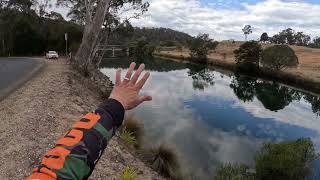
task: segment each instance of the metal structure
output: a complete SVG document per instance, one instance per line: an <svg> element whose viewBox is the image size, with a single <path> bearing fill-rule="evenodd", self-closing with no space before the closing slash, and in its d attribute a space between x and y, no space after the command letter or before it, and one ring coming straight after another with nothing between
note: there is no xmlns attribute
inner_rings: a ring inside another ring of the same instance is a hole
<svg viewBox="0 0 320 180"><path fill-rule="evenodd" d="M128 50L128 48L120 45L105 45L107 46L100 47L99 46L98 51L112 51L112 57L115 57L115 51L121 51L125 48L127 48L127 52Z"/></svg>

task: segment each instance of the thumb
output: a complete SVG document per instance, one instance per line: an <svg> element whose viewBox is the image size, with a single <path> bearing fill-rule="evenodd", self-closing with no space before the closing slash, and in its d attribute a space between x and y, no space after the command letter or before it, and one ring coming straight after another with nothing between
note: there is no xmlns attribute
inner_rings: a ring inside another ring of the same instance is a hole
<svg viewBox="0 0 320 180"><path fill-rule="evenodd" d="M139 99L140 103L142 103L146 101L151 101L152 99L152 97L150 96L140 96Z"/></svg>

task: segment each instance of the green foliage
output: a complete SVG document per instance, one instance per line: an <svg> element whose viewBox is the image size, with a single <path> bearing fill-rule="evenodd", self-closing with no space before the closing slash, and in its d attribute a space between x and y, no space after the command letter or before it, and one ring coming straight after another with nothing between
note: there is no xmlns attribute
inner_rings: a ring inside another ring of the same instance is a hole
<svg viewBox="0 0 320 180"><path fill-rule="evenodd" d="M169 40L165 40L167 41L162 41L160 42L160 46L169 47L176 46L177 42L175 41Z"/></svg>
<svg viewBox="0 0 320 180"><path fill-rule="evenodd" d="M232 164L228 163L228 164L223 165L218 168L214 177L214 180L252 180L254 179L254 175L253 174L248 172L249 171L249 167L245 165L241 164L241 165L236 164Z"/></svg>
<svg viewBox="0 0 320 180"><path fill-rule="evenodd" d="M295 141L291 141L278 143L267 143L262 146L257 152L255 156L255 170L250 170L248 166L244 165L232 164L226 164L218 168L214 179L217 180L303 180L307 178L311 173L312 164L315 160L319 158L319 154L316 153L314 145L310 139L306 138L302 139L299 139Z"/></svg>
<svg viewBox="0 0 320 180"><path fill-rule="evenodd" d="M247 36L252 33L252 29L251 25L245 25L243 29L242 30L245 36L245 40L247 40Z"/></svg>
<svg viewBox="0 0 320 180"><path fill-rule="evenodd" d="M144 39L139 39L134 48L134 53L133 53L136 57L140 58L149 57L153 56L154 51L156 50L156 46L154 44L150 44L149 42Z"/></svg>
<svg viewBox="0 0 320 180"><path fill-rule="evenodd" d="M267 33L265 32L261 35L260 40L261 42L265 42L269 41L269 37Z"/></svg>
<svg viewBox="0 0 320 180"><path fill-rule="evenodd" d="M193 39L188 41L188 45L191 52L190 53L191 58L199 62L205 63L207 61L207 57L209 49L211 48L215 48L216 46L211 38L210 40L208 34L200 34L195 38Z"/></svg>
<svg viewBox="0 0 320 180"><path fill-rule="evenodd" d="M241 70L249 71L258 69L259 65L259 61L262 50L261 45L256 41L248 41L250 42L246 42L240 46L240 48L234 51L236 60L237 68Z"/></svg>
<svg viewBox="0 0 320 180"><path fill-rule="evenodd" d="M181 176L180 167L177 155L175 151L166 145L161 144L163 145L157 146L159 147L149 149L144 152L146 159L151 165L153 169L154 169L161 174L167 177L170 177L176 179L180 179Z"/></svg>
<svg viewBox="0 0 320 180"><path fill-rule="evenodd" d="M295 98L293 90L291 90L284 86L280 86L280 85L276 83L262 82L258 82L260 83L256 83L255 89L256 93L256 96L260 101L266 109L268 109L272 111L277 111L283 109L291 103L294 99Z"/></svg>
<svg viewBox="0 0 320 180"><path fill-rule="evenodd" d="M257 153L255 157L256 171L256 176L261 180L304 180L311 171L311 167L312 163L318 156L315 151L313 143L310 139L297 139L299 140L288 142L274 143L270 143L264 144L260 150Z"/></svg>
<svg viewBox="0 0 320 180"><path fill-rule="evenodd" d="M123 128L122 130L121 128L120 134L120 138L126 142L127 143L131 145L134 145L136 143L136 139L133 132L131 132L127 130L125 129L127 128Z"/></svg>
<svg viewBox="0 0 320 180"><path fill-rule="evenodd" d="M313 42L309 44L309 47L314 48L320 48L320 37L317 37L313 39Z"/></svg>
<svg viewBox="0 0 320 180"><path fill-rule="evenodd" d="M209 71L209 70L204 67L206 66L196 66L190 65L189 67L188 76L191 76L193 80L193 87L194 89L203 90L210 85L212 85L211 86L215 84L214 79L214 74Z"/></svg>
<svg viewBox="0 0 320 180"><path fill-rule="evenodd" d="M81 42L82 34L82 27L76 24L69 22L65 21L60 14L53 12L44 17L41 17L31 9L22 11L18 8L11 7L9 8L2 8L0 12L0 40L1 38L0 47L0 55L6 56L11 55L43 55L46 51L50 50L54 50L64 54L65 50L65 45L64 34L68 32L69 38L69 47L74 47Z"/></svg>
<svg viewBox="0 0 320 180"><path fill-rule="evenodd" d="M133 116L130 116L126 117L120 129L120 130L124 129L129 132L130 132L133 137L138 141L142 140L142 139L144 135L144 126L141 120L140 120Z"/></svg>
<svg viewBox="0 0 320 180"><path fill-rule="evenodd" d="M237 97L241 100L245 102L249 102L253 101L255 94L256 96L256 91L257 78L253 78L248 76L244 76L236 75L233 79L230 85L230 86Z"/></svg>
<svg viewBox="0 0 320 180"><path fill-rule="evenodd" d="M314 113L318 116L320 116L320 98L319 96L315 96L308 94L307 93L304 97L304 99L308 101L312 106L312 109Z"/></svg>
<svg viewBox="0 0 320 180"><path fill-rule="evenodd" d="M113 33L109 38L110 45L111 44L116 44L125 45L143 39L149 43L152 44L163 47L172 47L180 44L184 46L186 46L186 42L192 38L191 36L185 33L166 28L144 28L126 26L128 27L126 28L129 33L123 33L123 30L118 29L115 31Z"/></svg>
<svg viewBox="0 0 320 180"><path fill-rule="evenodd" d="M241 100L245 102L252 102L255 96L263 105L267 109L273 111L277 111L283 109L290 104L293 100L300 100L303 95L302 93L296 90L280 85L277 83L272 82L260 81L256 78L251 77L247 76L241 76L237 74L232 80L230 86L237 97ZM310 103L314 104L313 108L315 112L317 108L316 102L315 104L317 98L313 96L309 96L305 96L305 99L309 97Z"/></svg>
<svg viewBox="0 0 320 180"><path fill-rule="evenodd" d="M274 45L276 46L269 47L265 49L262 53L261 60L261 64L265 67L271 68L272 69L279 70L283 69L287 67L291 67L296 66L299 64L298 59L293 49L286 45Z"/></svg>
<svg viewBox="0 0 320 180"><path fill-rule="evenodd" d="M282 31L275 35L270 39L272 43L279 44L300 45L298 46L308 46L308 45L310 42L311 38L310 36L305 34L302 32L295 32L293 29L289 28Z"/></svg>
<svg viewBox="0 0 320 180"><path fill-rule="evenodd" d="M138 180L138 177L134 169L133 169L128 166L126 166L125 170L124 170L120 179L123 180Z"/></svg>

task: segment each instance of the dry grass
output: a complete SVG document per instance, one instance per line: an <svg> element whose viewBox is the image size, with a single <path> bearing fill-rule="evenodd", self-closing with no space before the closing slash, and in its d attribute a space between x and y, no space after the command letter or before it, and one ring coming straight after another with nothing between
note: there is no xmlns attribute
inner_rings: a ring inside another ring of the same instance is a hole
<svg viewBox="0 0 320 180"><path fill-rule="evenodd" d="M320 83L320 49L315 49L306 47L296 46L290 46L295 52L299 59L299 66L295 68L289 68L285 70L286 76L290 76L290 80L295 78L300 80L297 81L303 80L309 82ZM237 49L244 42L236 42L234 43L225 41L227 42L222 42L217 46L216 50L210 52L208 56L209 62L210 64L221 66L225 68L232 69L232 67L235 63L235 59L233 51ZM189 49L184 49L181 51L161 51L160 54L165 56L169 58L178 58L184 60L188 59L189 55ZM264 44L263 47L264 48L271 46L273 44ZM303 83L300 85L303 86Z"/></svg>
<svg viewBox="0 0 320 180"><path fill-rule="evenodd" d="M161 145L147 149L145 149L140 152L142 155L144 160L151 164L151 167L162 175L169 178L174 179L184 179L180 170L180 166L177 153L174 149L169 146L165 144L161 144Z"/></svg>
<svg viewBox="0 0 320 180"><path fill-rule="evenodd" d="M131 115L130 116L126 116L124 121L123 122L122 126L120 128L120 138L122 134L123 135L126 135L130 134L130 139L134 138L134 142L133 143L136 147L140 147L144 134L144 127L143 122L135 117L136 116Z"/></svg>

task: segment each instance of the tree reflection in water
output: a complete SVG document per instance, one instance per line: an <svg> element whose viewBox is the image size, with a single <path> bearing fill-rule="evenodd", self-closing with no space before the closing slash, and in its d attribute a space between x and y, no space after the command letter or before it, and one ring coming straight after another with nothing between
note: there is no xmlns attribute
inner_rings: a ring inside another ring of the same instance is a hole
<svg viewBox="0 0 320 180"><path fill-rule="evenodd" d="M203 91L206 87L207 88L210 84L211 86L215 84L214 80L214 76L213 71L208 69L203 66L189 66L188 69L189 67L188 75L192 77L193 81L193 88L199 90Z"/></svg>
<svg viewBox="0 0 320 180"><path fill-rule="evenodd" d="M312 109L314 113L320 116L320 97L315 96L302 92L296 90L279 84L280 83L259 80L256 78L247 76L235 75L230 85L234 93L238 98L244 102L249 102L253 101L255 96L262 104L265 108L276 112L283 109L287 106L292 102L296 100L299 101L302 97L308 102L312 105Z"/></svg>
<svg viewBox="0 0 320 180"><path fill-rule="evenodd" d="M304 98L307 101L312 105L312 109L315 114L317 114L317 116L320 116L320 97L315 96L308 94L309 95L305 95Z"/></svg>

